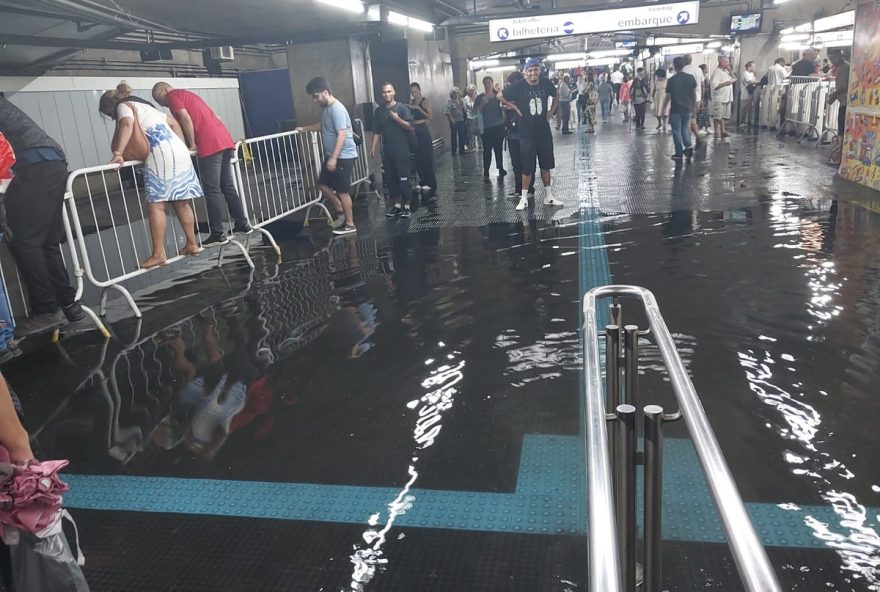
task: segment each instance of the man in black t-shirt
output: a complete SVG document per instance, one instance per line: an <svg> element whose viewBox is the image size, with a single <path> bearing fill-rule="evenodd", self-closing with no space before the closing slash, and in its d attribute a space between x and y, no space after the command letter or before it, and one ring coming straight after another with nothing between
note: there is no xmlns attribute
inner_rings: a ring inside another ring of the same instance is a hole
<svg viewBox="0 0 880 592"><path fill-rule="evenodd" d="M384 175L389 189L389 197L395 205L385 216L407 218L411 216L410 202L412 190L410 173L411 169L410 155L411 151L411 142L415 142L414 130L412 124L412 114L410 108L406 105L396 102L395 98L396 92L392 84L386 82L381 89L383 104L375 110L373 121L373 138L370 156L374 158L381 138L382 142Z"/></svg>
<svg viewBox="0 0 880 592"><path fill-rule="evenodd" d="M675 75L668 79L666 86L666 94L663 100L663 104L659 112L664 113L669 107L670 121L675 151L672 158L678 161L686 157L691 158L693 154L693 149L691 145L690 126L691 119L695 111L697 82L692 75L684 71L685 65L685 59L680 56L674 59Z"/></svg>
<svg viewBox="0 0 880 592"><path fill-rule="evenodd" d="M531 185L536 168L536 157L540 167L545 193L544 206L562 206L560 202L552 198L551 189L551 171L555 166L553 138L549 121L555 114L558 107L558 101L553 101L552 109L548 107L550 100L558 95L556 89L549 79L541 75L542 67L540 60L533 58L525 64L524 79L507 87L503 92L501 101L505 108L512 110L520 115L519 128L523 168L521 197L516 209L524 211L528 202L528 189Z"/></svg>

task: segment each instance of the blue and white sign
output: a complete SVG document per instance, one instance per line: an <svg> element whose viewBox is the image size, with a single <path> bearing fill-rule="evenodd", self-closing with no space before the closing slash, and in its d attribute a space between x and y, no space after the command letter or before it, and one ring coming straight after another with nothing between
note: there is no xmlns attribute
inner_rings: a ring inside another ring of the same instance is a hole
<svg viewBox="0 0 880 592"><path fill-rule="evenodd" d="M550 15L542 15L514 18L490 20L490 41L494 42L532 39L571 35L624 31L640 29L677 27L697 24L699 15L699 0L691 0L684 2Z"/></svg>

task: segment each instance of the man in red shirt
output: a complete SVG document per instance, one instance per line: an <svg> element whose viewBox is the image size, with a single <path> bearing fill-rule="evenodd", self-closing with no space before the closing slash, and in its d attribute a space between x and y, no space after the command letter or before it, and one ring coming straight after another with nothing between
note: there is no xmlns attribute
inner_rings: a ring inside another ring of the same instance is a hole
<svg viewBox="0 0 880 592"><path fill-rule="evenodd" d="M236 189L230 164L235 144L228 129L209 106L196 94L186 90L176 89L166 82L159 82L153 86L152 95L157 103L168 108L181 126L189 148L197 152L200 177L205 193L210 233L203 245L226 242L228 239L223 227L223 201L224 197L234 223L233 232L248 232L252 230L245 216L241 200Z"/></svg>

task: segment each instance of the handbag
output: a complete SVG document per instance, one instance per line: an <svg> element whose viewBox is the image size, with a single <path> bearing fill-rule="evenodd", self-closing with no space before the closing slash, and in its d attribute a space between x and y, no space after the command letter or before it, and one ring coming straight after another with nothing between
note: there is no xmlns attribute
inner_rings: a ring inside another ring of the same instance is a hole
<svg viewBox="0 0 880 592"><path fill-rule="evenodd" d="M131 135L128 142L123 150L122 158L126 161L144 161L150 155L150 147L149 142L139 122L136 109L132 102L125 101L124 103L132 110L134 123Z"/></svg>

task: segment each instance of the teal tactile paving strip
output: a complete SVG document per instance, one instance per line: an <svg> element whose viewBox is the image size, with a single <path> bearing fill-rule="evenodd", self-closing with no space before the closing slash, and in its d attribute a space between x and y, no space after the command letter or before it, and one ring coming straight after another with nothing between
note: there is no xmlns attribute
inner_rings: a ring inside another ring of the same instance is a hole
<svg viewBox="0 0 880 592"><path fill-rule="evenodd" d="M306 484L115 476L66 475L72 490L64 500L69 508L210 515L364 524L377 513L381 524L387 521L389 504L400 496L400 489ZM474 531L585 535L586 531L586 497L583 443L579 436L525 435L516 493L493 493L412 489L404 498L403 513L396 516L394 525ZM669 439L665 440L663 539L694 542L725 543L724 535L690 440ZM840 520L831 507L750 503L746 506L765 545L825 549L825 542L813 534L807 523L808 517L833 527Z"/></svg>

